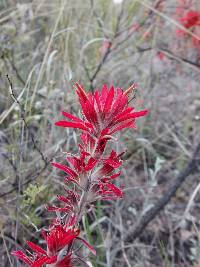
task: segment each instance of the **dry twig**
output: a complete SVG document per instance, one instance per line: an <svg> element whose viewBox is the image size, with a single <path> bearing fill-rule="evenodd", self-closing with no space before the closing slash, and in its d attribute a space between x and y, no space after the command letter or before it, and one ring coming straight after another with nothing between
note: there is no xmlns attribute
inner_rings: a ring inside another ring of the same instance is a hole
<svg viewBox="0 0 200 267"><path fill-rule="evenodd" d="M171 199L175 194L187 177L191 174L197 171L198 171L200 163L200 143L199 143L196 148L191 159L188 163L186 167L177 177L174 182L152 208L146 212L140 220L132 227L129 230L124 236L124 241L128 241L130 240L132 241L139 237L147 226L159 213L169 202Z"/></svg>

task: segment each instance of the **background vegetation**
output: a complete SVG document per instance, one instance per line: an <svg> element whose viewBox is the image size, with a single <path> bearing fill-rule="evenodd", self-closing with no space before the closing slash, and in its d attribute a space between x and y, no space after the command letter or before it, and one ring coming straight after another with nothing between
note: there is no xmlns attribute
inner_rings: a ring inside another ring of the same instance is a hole
<svg viewBox="0 0 200 267"><path fill-rule="evenodd" d="M106 83L127 89L133 82L138 83L138 89L133 96L133 103L137 109L148 108L150 111L148 116L139 122L137 131L129 131L119 138L117 150L127 149L120 183L124 184L125 198L119 201L99 203L96 210L84 218L83 229L88 239L97 248L97 257L90 260L93 266L163 267L200 266L200 221L199 169L189 175L171 200L140 234L137 239L133 238L132 228L140 223L141 219L159 200L165 194L188 163L199 141L200 123L200 46L192 46L191 39L196 33L189 29L185 36L177 36L176 31L182 27L178 21L176 10L181 1L125 0L119 4L110 0L32 0L28 1L0 0L0 120L1 124L0 137L0 164L1 168L0 185L0 230L1 234L0 258L1 266L23 266L10 257L11 250L25 246L25 240L39 240L39 230L50 219L43 205L52 198L59 190L62 179L61 174L52 169L49 162L53 160L62 161L65 151L73 151L79 138L74 131L59 129L53 123L61 117L60 111L64 110L78 113L77 99L72 89L72 80L80 81L89 91ZM189 6L196 10L200 10L199 1L192 1ZM11 92L9 80L8 76L13 87Z"/></svg>

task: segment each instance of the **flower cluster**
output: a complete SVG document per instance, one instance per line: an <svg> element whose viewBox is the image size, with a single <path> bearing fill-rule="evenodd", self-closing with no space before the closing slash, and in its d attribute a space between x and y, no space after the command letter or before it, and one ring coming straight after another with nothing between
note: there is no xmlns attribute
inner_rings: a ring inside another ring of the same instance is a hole
<svg viewBox="0 0 200 267"><path fill-rule="evenodd" d="M52 162L53 166L65 174L65 181L71 189L65 189L65 194L61 195L57 195L57 201L56 205L52 204L47 205L47 210L51 212L55 212L56 217L46 233L43 229L42 234L46 244L46 250L31 242L27 242L28 247L33 251L27 255L21 251L14 251L12 254L17 257L29 266L34 267L48 266L63 267L69 267L74 266L74 262L81 258L75 254L75 246L78 239L81 242L95 255L95 250L83 239L79 235L80 233L79 224L83 215L94 201L101 199L111 199L122 198L123 194L122 189L116 186L113 182L120 174L118 168L122 165L122 161L121 157L124 152L118 154L115 150L107 151L106 146L110 140L115 141L114 134L124 129L131 128L136 128L135 123L136 119L147 114L147 110L137 111L128 105L128 95L136 86L132 86L124 92L121 88L115 89L112 85L109 89L105 84L103 87L101 93L97 90L93 93L86 93L81 84L75 83L75 90L78 96L83 118L76 117L64 111L62 113L66 119L55 123L56 126L71 128L80 130L80 138L79 151L77 155L67 154L66 159L66 164L62 163Z"/></svg>
<svg viewBox="0 0 200 267"><path fill-rule="evenodd" d="M187 9L187 5L190 6L186 1L181 1L180 4L181 5L177 8L176 13L178 15L180 24L187 29L188 29L195 34L192 37L192 42L193 46L197 47L200 46L200 30L199 32L200 24L200 12L192 9L188 9L189 10L185 11L185 7ZM187 34L184 30L180 29L177 29L176 34L179 36L186 36Z"/></svg>

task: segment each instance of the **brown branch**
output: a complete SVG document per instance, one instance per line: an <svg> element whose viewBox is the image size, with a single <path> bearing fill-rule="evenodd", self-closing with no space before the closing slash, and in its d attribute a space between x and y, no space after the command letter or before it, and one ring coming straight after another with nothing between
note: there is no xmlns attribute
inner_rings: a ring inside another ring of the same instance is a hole
<svg viewBox="0 0 200 267"><path fill-rule="evenodd" d="M175 194L187 177L191 174L198 171L200 163L200 142L197 146L191 159L188 163L186 167L177 177L174 182L164 194L157 202L154 206L154 207L147 211L139 221L131 228L128 231L124 237L124 241L128 241L130 240L132 241L139 237L147 226L159 213L169 202L171 199Z"/></svg>
<svg viewBox="0 0 200 267"><path fill-rule="evenodd" d="M123 5L121 5L121 9L117 18L117 21L115 30L114 35L112 39L111 41L110 39L110 44L106 50L96 69L92 75L91 78L88 72L87 74L90 80L90 84L92 92L93 92L94 88L94 82L96 78L96 77L100 71L102 67L106 61L111 52L112 52L113 44L114 41L117 37L120 24L123 13Z"/></svg>
<svg viewBox="0 0 200 267"><path fill-rule="evenodd" d="M19 80L23 85L24 87L26 83L19 72L16 66L14 60L14 58L13 53L11 59L9 57L7 58L14 71L15 71L16 75Z"/></svg>
<svg viewBox="0 0 200 267"><path fill-rule="evenodd" d="M164 48L160 48L160 51L165 53L168 58L172 60L175 60L182 61L190 65L195 67L198 71L200 68L200 64L192 61L186 58L179 56L175 55L172 51L169 50Z"/></svg>

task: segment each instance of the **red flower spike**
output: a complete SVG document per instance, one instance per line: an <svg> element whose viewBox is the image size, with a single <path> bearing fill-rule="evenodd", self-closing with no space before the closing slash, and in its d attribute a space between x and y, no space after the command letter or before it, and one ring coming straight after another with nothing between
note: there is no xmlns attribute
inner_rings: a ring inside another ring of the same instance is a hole
<svg viewBox="0 0 200 267"><path fill-rule="evenodd" d="M76 122L60 121L56 123L57 126L66 127L78 128L89 134L82 135L82 139L85 148L92 145L95 141L91 137L92 135L97 138L101 137L103 139L105 135L110 135L125 128L135 128L135 119L139 117L147 115L147 110L137 112L133 112L133 108L128 107L128 94L137 87L134 85L129 88L124 92L119 88L115 90L112 85L109 90L106 85L103 86L101 94L97 91L94 92L94 95L85 92L82 86L75 82L75 89L78 96L84 117L83 121L67 113L63 113L67 118L72 120ZM90 146L90 153L92 148ZM89 123L88 127L85 126Z"/></svg>
<svg viewBox="0 0 200 267"><path fill-rule="evenodd" d="M50 211L56 212L57 217L53 221L47 232L41 231L46 244L46 250L28 240L27 244L33 252L30 257L20 251L14 251L12 254L31 267L43 267L47 265L51 265L57 267L72 267L72 255L75 256L74 249L74 241L78 239L96 256L94 248L79 236L80 230L76 228L80 220L85 208L89 207L90 201L97 199L115 199L123 197L122 189L111 183L120 175L120 172L114 173L116 169L120 167L122 163L121 157L123 153L119 154L112 150L109 156L103 156L107 142L111 139L116 139L111 135L126 128L134 128L136 119L147 114L147 110L135 111L133 107L128 107L128 94L136 88L134 84L125 91L120 88L115 89L112 85L109 89L105 84L102 88L101 92L95 91L94 94L86 93L81 85L75 82L75 88L82 110L83 118L76 117L64 111L62 113L67 120L59 121L55 123L57 126L77 129L81 130L81 138L82 144L79 144L79 156L67 155L66 160L70 167L59 163L52 162L53 166L67 174L66 180L73 183L73 190L66 190L66 196L62 195L57 195L57 200L61 202L61 207L53 205L46 208ZM85 195L82 196L83 190Z"/></svg>

